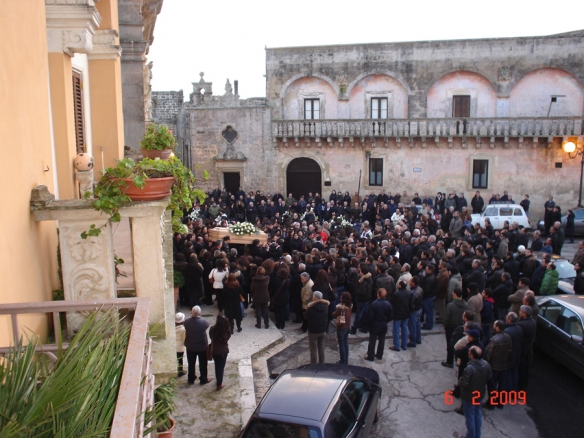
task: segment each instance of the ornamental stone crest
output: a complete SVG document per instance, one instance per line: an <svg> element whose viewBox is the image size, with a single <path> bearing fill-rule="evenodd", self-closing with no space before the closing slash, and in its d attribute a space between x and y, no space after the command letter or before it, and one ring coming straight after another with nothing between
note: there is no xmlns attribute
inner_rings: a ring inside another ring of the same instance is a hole
<svg viewBox="0 0 584 438"><path fill-rule="evenodd" d="M503 82L510 81L511 77L511 68L508 66L503 66L498 69L498 80L499 82Z"/></svg>
<svg viewBox="0 0 584 438"><path fill-rule="evenodd" d="M235 150L233 144L238 137L238 133L232 126L228 125L222 132L221 134L223 138L227 143L227 147L225 151L218 154L214 159L220 161L246 161L247 159L243 153Z"/></svg>

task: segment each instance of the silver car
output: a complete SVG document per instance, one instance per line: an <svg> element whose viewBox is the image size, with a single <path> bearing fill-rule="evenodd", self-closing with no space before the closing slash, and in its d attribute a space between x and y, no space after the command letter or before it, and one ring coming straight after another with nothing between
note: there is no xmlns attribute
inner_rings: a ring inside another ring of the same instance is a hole
<svg viewBox="0 0 584 438"><path fill-rule="evenodd" d="M584 208L577 208L572 210L575 216L574 221L574 228L575 226L574 233L576 235L584 235ZM548 233L545 229L545 224L543 220L538 221L538 229L544 234ZM567 214L561 217L561 223L564 230L566 225L567 219Z"/></svg>
<svg viewBox="0 0 584 438"><path fill-rule="evenodd" d="M584 295L553 295L537 297L539 308L536 333L535 346L542 350L557 361L569 369L584 380L584 346L583 341L584 333L583 329L584 309Z"/></svg>

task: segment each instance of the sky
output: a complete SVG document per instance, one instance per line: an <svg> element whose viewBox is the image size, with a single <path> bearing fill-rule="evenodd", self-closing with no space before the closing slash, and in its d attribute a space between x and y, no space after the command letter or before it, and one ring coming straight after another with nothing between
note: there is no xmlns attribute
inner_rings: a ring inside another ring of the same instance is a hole
<svg viewBox="0 0 584 438"><path fill-rule="evenodd" d="M205 72L205 81L212 82L214 95L223 95L226 79L239 81L239 95L244 98L265 96L265 48L364 43L550 35L584 29L584 4L582 0L483 0L412 0L408 1L378 0L165 0L155 25L154 40L147 58L153 62L152 91L177 91L182 89L186 101L192 91L192 83L200 80L199 72Z"/></svg>

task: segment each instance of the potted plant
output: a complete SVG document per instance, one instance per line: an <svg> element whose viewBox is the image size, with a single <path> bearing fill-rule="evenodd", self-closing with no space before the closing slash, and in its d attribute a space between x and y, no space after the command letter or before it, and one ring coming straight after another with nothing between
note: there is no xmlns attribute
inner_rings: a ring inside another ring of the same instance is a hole
<svg viewBox="0 0 584 438"><path fill-rule="evenodd" d="M141 150L144 157L153 158L160 158L164 160L168 159L171 155L175 147L176 143L175 137L165 124L150 124L147 128L142 140L140 142Z"/></svg>
<svg viewBox="0 0 584 438"><path fill-rule="evenodd" d="M185 211L189 210L197 200L201 203L205 197L204 192L200 189L195 188L195 178L191 170L184 166L177 157L172 157L167 160L145 158L136 164L130 157L119 160L116 166L103 170L100 181L95 185L94 192L95 199L92 203L93 208L110 215L108 222L118 222L122 219L118 210L133 201L149 200L147 201L158 200L170 196L169 204L167 209L171 211L173 232L178 232L183 228L181 220ZM98 236L105 225L97 228L93 223L88 230L82 233L81 237L85 239L90 236ZM208 178L206 170L203 174L204 178ZM89 198L90 193L86 193L84 197Z"/></svg>
<svg viewBox="0 0 584 438"><path fill-rule="evenodd" d="M174 270L174 302L175 306L177 305L179 292L179 288L183 287L186 284L185 279L182 273L176 270Z"/></svg>
<svg viewBox="0 0 584 438"><path fill-rule="evenodd" d="M171 415L176 409L174 399L176 395L176 379L170 379L168 383L159 385L154 391L154 407L146 412L144 418L145 424L147 427L144 433L146 435L156 430L158 433L158 437L172 438L174 429L176 424Z"/></svg>

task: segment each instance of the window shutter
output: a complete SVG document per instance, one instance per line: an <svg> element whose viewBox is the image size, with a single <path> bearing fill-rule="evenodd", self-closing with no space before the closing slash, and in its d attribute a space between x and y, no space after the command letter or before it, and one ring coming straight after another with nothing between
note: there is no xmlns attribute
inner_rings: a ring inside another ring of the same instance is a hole
<svg viewBox="0 0 584 438"><path fill-rule="evenodd" d="M83 115L83 101L82 78L80 73L73 71L72 81L73 79L73 93L74 115L74 120L76 140L76 150L78 154L85 152L84 120Z"/></svg>

